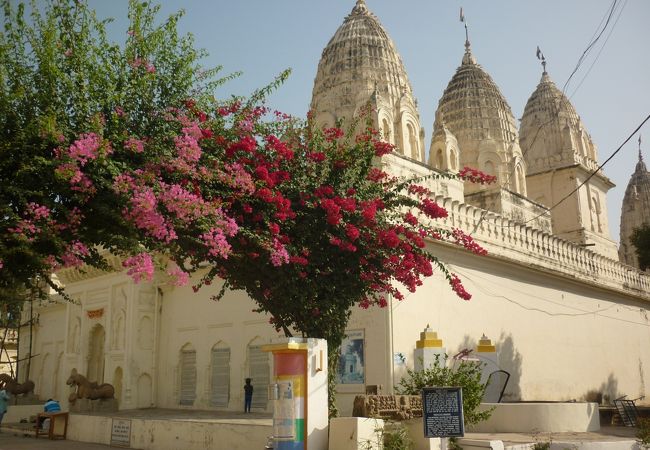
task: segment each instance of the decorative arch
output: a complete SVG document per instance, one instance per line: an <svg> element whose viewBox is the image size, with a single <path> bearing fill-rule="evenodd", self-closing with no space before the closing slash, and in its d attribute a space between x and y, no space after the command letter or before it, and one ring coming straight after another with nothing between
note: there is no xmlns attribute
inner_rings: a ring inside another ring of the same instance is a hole
<svg viewBox="0 0 650 450"><path fill-rule="evenodd" d="M437 148L435 151L435 168L442 170L444 169L444 153L442 148Z"/></svg>
<svg viewBox="0 0 650 450"><path fill-rule="evenodd" d="M211 354L210 400L210 404L215 407L225 408L228 407L230 396L230 366L231 350L227 343L220 341L212 347Z"/></svg>
<svg viewBox="0 0 650 450"><path fill-rule="evenodd" d="M81 326L81 321L79 315L72 318L68 336L67 349L69 353L79 353L79 345Z"/></svg>
<svg viewBox="0 0 650 450"><path fill-rule="evenodd" d="M137 401L136 408L148 408L153 406L152 385L152 380L151 376L147 373L142 373L139 377L137 381Z"/></svg>
<svg viewBox="0 0 650 450"><path fill-rule="evenodd" d="M115 390L115 397L118 401L118 405L122 403L123 379L123 370L119 365L115 370L113 376L112 384Z"/></svg>
<svg viewBox="0 0 650 450"><path fill-rule="evenodd" d="M521 162L517 162L515 168L515 191L522 195L526 195L526 184L524 170Z"/></svg>
<svg viewBox="0 0 650 450"><path fill-rule="evenodd" d="M113 326L112 331L111 348L115 350L120 350L124 348L125 319L125 314L123 310L120 310L114 315L113 320Z"/></svg>
<svg viewBox="0 0 650 450"><path fill-rule="evenodd" d="M196 351L190 343L186 343L180 350L179 355L179 405L192 406L196 398L196 383L197 379L196 356Z"/></svg>
<svg viewBox="0 0 650 450"><path fill-rule="evenodd" d="M419 146L417 132L414 125L410 122L407 122L406 127L407 131L408 145L408 151L406 152L411 158L420 161Z"/></svg>
<svg viewBox="0 0 650 450"><path fill-rule="evenodd" d="M456 149L451 149L449 155L449 168L450 170L455 172L455 171L459 170L458 157L458 153L454 150Z"/></svg>
<svg viewBox="0 0 650 450"><path fill-rule="evenodd" d="M140 319L138 327L138 332L137 339L138 347L143 350L151 350L153 347L153 320L147 315L143 315Z"/></svg>
<svg viewBox="0 0 650 450"><path fill-rule="evenodd" d="M101 324L97 324L90 330L89 339L88 365L87 376L88 380L92 382L94 381L100 384L103 383L104 377L105 349L106 332L104 328Z"/></svg>

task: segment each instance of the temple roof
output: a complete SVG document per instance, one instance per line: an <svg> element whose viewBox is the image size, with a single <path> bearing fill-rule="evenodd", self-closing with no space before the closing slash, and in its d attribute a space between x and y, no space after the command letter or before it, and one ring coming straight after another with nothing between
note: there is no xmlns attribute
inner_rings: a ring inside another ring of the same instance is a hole
<svg viewBox="0 0 650 450"><path fill-rule="evenodd" d="M489 138L509 144L517 138L517 130L511 109L499 89L490 76L477 62L471 51L470 44L466 42L466 50L460 65L446 88L438 106L434 128L438 128L443 123L448 128L460 139L466 137L475 141Z"/></svg>
<svg viewBox="0 0 650 450"><path fill-rule="evenodd" d="M580 118L572 104L562 91L558 89L546 71L544 71L539 83L527 102L522 116L519 136L522 149L529 167L535 170L549 169L558 166L572 165L576 163L576 153L579 147L578 138L586 141L582 144L590 147L589 151L584 152L587 160L581 161L590 167L596 163L596 150ZM561 158L549 159L549 157L562 154Z"/></svg>
<svg viewBox="0 0 650 450"><path fill-rule="evenodd" d="M319 110L319 101L334 90L343 90L352 83L365 83L369 92L377 91L381 94L399 98L406 95L412 103L412 90L402 61L393 42L377 18L368 8L364 0L357 0L355 6L335 33L323 51L314 84L311 109Z"/></svg>

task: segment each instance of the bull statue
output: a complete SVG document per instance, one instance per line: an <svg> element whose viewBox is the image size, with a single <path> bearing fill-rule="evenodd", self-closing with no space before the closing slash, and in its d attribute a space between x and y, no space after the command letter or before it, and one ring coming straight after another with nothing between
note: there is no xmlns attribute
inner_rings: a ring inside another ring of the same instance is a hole
<svg viewBox="0 0 650 450"><path fill-rule="evenodd" d="M23 383L19 383L13 378L9 375L3 372L0 376L0 388L4 389L10 394L14 396L22 394L23 396L27 396L31 393L33 393L35 385L33 381L27 380Z"/></svg>
<svg viewBox="0 0 650 450"><path fill-rule="evenodd" d="M76 386L76 392L71 393L69 397L69 402L73 403L78 399L88 399L92 400L99 399L110 399L114 398L114 387L108 383L104 383L99 385L95 382L91 382L84 376L80 374L74 368L66 383L69 386Z"/></svg>

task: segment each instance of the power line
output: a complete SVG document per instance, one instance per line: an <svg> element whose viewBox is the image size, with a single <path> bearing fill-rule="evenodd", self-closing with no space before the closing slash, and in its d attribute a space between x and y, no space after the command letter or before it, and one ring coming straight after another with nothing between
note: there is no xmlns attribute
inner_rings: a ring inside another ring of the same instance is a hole
<svg viewBox="0 0 650 450"><path fill-rule="evenodd" d="M612 17L617 4L618 0L613 0L612 4L611 4L607 18L604 25L600 31L595 38L592 38L591 42L587 46L580 57L574 69L568 78L563 87L562 91L565 92L568 85L573 77L579 69L587 55L598 41L606 29Z"/></svg>
<svg viewBox="0 0 650 450"><path fill-rule="evenodd" d="M621 16L624 9L627 4L628 0L626 0L623 4L620 9L616 19L611 28L605 40L589 68L577 86L568 98L572 98L576 93L590 73L593 68L598 60L600 56L611 36Z"/></svg>

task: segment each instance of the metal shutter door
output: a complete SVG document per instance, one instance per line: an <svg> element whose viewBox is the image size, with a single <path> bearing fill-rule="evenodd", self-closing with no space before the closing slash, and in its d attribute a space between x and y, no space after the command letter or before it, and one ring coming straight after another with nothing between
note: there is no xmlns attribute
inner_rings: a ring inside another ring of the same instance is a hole
<svg viewBox="0 0 650 450"><path fill-rule="evenodd" d="M249 349L250 376L252 384L254 388L251 407L266 409L267 406L268 396L267 390L270 383L270 375L269 354L262 351L260 346L250 346Z"/></svg>
<svg viewBox="0 0 650 450"><path fill-rule="evenodd" d="M216 407L227 407L229 402L230 372L230 348L218 348L212 350L212 368L211 391L211 404Z"/></svg>
<svg viewBox="0 0 650 450"><path fill-rule="evenodd" d="M180 398L180 405L185 405L192 406L196 397L196 352L193 350L181 352Z"/></svg>

